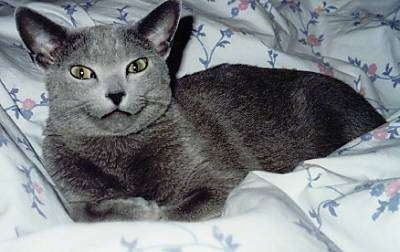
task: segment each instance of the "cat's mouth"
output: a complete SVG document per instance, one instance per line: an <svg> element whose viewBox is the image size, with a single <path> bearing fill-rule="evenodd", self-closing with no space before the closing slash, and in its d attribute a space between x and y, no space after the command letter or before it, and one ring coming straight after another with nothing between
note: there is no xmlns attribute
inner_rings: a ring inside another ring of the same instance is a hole
<svg viewBox="0 0 400 252"><path fill-rule="evenodd" d="M101 119L105 119L114 115L130 116L132 115L131 113L117 109L113 110L112 112L108 113L101 117Z"/></svg>

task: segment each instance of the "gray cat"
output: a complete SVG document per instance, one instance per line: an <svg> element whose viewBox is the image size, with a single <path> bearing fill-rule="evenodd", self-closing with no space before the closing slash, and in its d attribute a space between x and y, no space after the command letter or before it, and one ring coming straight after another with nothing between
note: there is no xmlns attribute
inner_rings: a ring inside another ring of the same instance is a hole
<svg viewBox="0 0 400 252"><path fill-rule="evenodd" d="M359 95L344 83L332 78L309 72L269 69L240 65L222 65L176 80L172 93L165 58L178 23L181 2L170 0L163 3L142 20L135 24L98 26L72 30L60 26L30 9L20 7L16 13L17 28L24 42L35 57L36 62L46 69L46 81L49 98L50 113L44 135L43 152L46 169L67 201L66 207L71 217L77 221L121 220L145 219L196 220L211 218L220 215L227 195L251 170L263 170L277 172L290 172L300 160L325 156L350 140L384 123L384 119Z"/></svg>

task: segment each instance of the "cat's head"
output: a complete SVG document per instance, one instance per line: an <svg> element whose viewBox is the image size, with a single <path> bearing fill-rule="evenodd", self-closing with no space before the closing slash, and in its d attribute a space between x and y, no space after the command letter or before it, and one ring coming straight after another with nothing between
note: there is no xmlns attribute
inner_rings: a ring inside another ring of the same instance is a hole
<svg viewBox="0 0 400 252"><path fill-rule="evenodd" d="M170 43L178 24L181 6L180 1L176 0L169 0L160 5L139 22L126 25L110 25L90 27L72 30L62 27L36 12L24 7L17 9L16 14L17 28L22 39L27 47L35 56L36 62L44 68L46 73L46 84L50 101L50 114L48 122L52 132L90 136L109 135L125 135L138 132L156 120L166 112L171 100L170 80L165 59L168 53Z"/></svg>

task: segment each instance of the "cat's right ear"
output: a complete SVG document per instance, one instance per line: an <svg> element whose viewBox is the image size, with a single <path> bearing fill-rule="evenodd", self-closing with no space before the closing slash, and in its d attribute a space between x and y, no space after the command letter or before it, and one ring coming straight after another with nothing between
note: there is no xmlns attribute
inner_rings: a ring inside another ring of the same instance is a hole
<svg viewBox="0 0 400 252"><path fill-rule="evenodd" d="M66 40L67 36L67 29L57 24L38 13L26 7L18 7L15 14L17 29L20 35L27 48L34 54L35 59L40 66L47 67L54 63L59 49L62 47Z"/></svg>
<svg viewBox="0 0 400 252"><path fill-rule="evenodd" d="M181 10L181 4L182 4L180 0L167 0L160 5L152 11L145 17L135 24L133 28L137 32L151 43L156 51L159 55L166 58L170 48L169 48L171 40L174 35L177 28L180 16Z"/></svg>

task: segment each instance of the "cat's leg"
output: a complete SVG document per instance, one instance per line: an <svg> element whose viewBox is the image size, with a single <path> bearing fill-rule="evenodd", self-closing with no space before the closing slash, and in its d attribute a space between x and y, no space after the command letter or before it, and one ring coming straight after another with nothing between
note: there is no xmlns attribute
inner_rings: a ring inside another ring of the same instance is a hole
<svg viewBox="0 0 400 252"><path fill-rule="evenodd" d="M163 207L164 214L168 220L172 220L189 221L196 220L205 220L221 216L226 199L233 188L237 186L244 177L246 173L244 170L219 170L210 168L211 172L204 174L199 174L186 181L185 186L178 189L174 199L166 203Z"/></svg>
<svg viewBox="0 0 400 252"><path fill-rule="evenodd" d="M148 201L141 197L133 197L131 198L116 198L106 199L96 202L89 203L87 210L90 214L92 216L98 220L108 221L115 220L155 220L166 219L164 212L164 208L159 206L155 201Z"/></svg>
<svg viewBox="0 0 400 252"><path fill-rule="evenodd" d="M182 185L177 187L172 197L162 203L158 203L155 201L146 200L140 197L124 198L115 198L105 199L95 202L89 203L88 212L98 220L108 221L115 220L177 220L181 221L204 220L220 216L222 212L226 198L230 192L241 180L245 174L243 171L234 170L228 171L217 171L213 168L213 172L196 174L187 179Z"/></svg>
<svg viewBox="0 0 400 252"><path fill-rule="evenodd" d="M160 205L155 201L148 201L141 197L125 198L114 198L101 200L97 202L91 202L86 209L94 220L110 221L115 220L178 220L182 221L201 220L209 219L220 216L222 212L226 198L232 188L219 189L203 187L199 188L192 188L192 191L185 193L170 201Z"/></svg>
<svg viewBox="0 0 400 252"><path fill-rule="evenodd" d="M95 172L95 167L91 164L82 160L63 145L58 139L51 137L46 137L43 144L43 154L45 162L45 166L46 170L52 179L56 187L61 194L65 208L72 219L75 221L89 222L97 220L97 216L92 216L88 210L88 202L95 202L105 198L115 197L123 192L116 181L104 179Z"/></svg>
<svg viewBox="0 0 400 252"><path fill-rule="evenodd" d="M120 193L109 184L96 177L84 172L81 166L74 162L74 158L68 158L68 160L62 159L58 159L56 163L48 159L47 162L55 164L57 171L49 173L57 188L60 192L63 198L65 208L70 216L74 221L85 222L90 222L97 221L98 217L93 215L88 209L89 203L98 201L103 198L114 197Z"/></svg>
<svg viewBox="0 0 400 252"><path fill-rule="evenodd" d="M166 217L171 220L187 221L198 220L206 220L217 217L221 216L225 201L230 191L226 190L217 192L216 193L214 188L198 188L186 194L186 198L181 199L181 201L174 204L170 204L165 207L165 215L169 217Z"/></svg>

